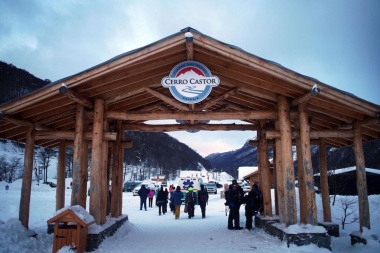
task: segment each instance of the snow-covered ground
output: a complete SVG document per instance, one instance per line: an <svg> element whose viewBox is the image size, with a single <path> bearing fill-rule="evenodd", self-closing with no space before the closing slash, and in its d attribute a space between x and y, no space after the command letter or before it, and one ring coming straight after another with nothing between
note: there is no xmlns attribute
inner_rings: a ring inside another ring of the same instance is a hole
<svg viewBox="0 0 380 253"><path fill-rule="evenodd" d="M219 190L217 195L211 195L206 212L206 219L201 219L200 208L196 207L194 219L188 219L186 214L182 212L180 219L176 220L170 212L159 217L157 207L150 208L146 211L139 211L139 197L133 197L131 193L123 193L123 214L128 215L129 219L113 236L104 240L95 252L117 253L122 252L140 253L149 252L209 252L227 253L236 252L331 252L313 245L299 247L292 245L288 248L286 243L256 228L250 231L245 230L233 231L227 229L227 218L225 214L224 200L220 198ZM52 252L53 234L47 234L47 220L55 215L55 189L43 184L37 185L33 181L31 199L29 228L39 234L36 238L27 236L24 229L18 220L21 183L21 179L11 184L8 192L5 191L5 183L0 181L0 252L15 252L19 253ZM368 197L370 201L371 223L372 229L365 232L368 238L368 245L358 244L351 247L349 233L359 229L358 223L347 225L345 230L340 229L340 238L332 238L332 251L345 253L364 252L379 252L380 246L379 239L372 239L371 234L380 235L380 195ZM332 209L333 221L338 224L343 210L336 204ZM318 217L322 220L322 209L320 195L317 195ZM66 189L66 205L70 205L71 189ZM240 216L241 226L245 226L244 208L242 206ZM59 252L71 252L68 247L60 250ZM296 225L294 229L302 228ZM67 179L67 185L71 180Z"/></svg>

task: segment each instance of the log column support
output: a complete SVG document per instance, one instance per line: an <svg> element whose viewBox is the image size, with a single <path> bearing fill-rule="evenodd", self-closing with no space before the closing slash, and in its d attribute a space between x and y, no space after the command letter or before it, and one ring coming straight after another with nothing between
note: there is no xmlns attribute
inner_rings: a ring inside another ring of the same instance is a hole
<svg viewBox="0 0 380 253"><path fill-rule="evenodd" d="M301 140L300 136L298 135L295 140L296 144L297 161L298 167L298 176L299 200L300 218L300 222L306 224L308 223L307 215L307 211L306 190L307 192L305 181L305 169L303 163L304 158L303 156ZM296 130L299 131L300 129L300 125L299 121L297 121L296 126Z"/></svg>
<svg viewBox="0 0 380 253"><path fill-rule="evenodd" d="M325 222L331 222L332 220L331 215L331 211L329 193L328 185L327 164L327 156L325 140L322 137L320 140L319 149L320 155L319 159L320 167L320 177L321 193L322 197L323 213L323 218Z"/></svg>
<svg viewBox="0 0 380 253"><path fill-rule="evenodd" d="M368 199L367 184L365 167L365 163L363 149L361 134L361 128L359 124L355 122L354 127L354 149L356 165L357 183L356 182L358 194L359 209L360 231L363 232L363 227L370 229L370 221L369 204Z"/></svg>
<svg viewBox="0 0 380 253"><path fill-rule="evenodd" d="M271 193L270 181L270 177L268 157L268 146L265 131L265 121L261 119L260 123L259 134L260 138L259 143L259 159L258 157L259 165L259 169L261 176L261 183L260 185L263 196L264 212L263 216L267 216L272 217Z"/></svg>
<svg viewBox="0 0 380 253"><path fill-rule="evenodd" d="M19 209L19 219L24 227L28 229L29 221L30 206L31 190L32 179L34 151L34 138L32 134L33 129L29 128L26 133L26 141L23 170L22 183L20 202Z"/></svg>
<svg viewBox="0 0 380 253"><path fill-rule="evenodd" d="M57 178L56 199L56 211L64 207L65 205L65 180L66 150L66 142L65 140L61 140L59 146L58 163L57 174Z"/></svg>
<svg viewBox="0 0 380 253"><path fill-rule="evenodd" d="M103 152L102 145L103 147L103 130L104 108L104 101L96 98L94 107L93 130L92 145L91 168L91 175L90 198L90 214L94 217L96 224L100 225L104 225L101 209L101 193L102 170Z"/></svg>
<svg viewBox="0 0 380 253"><path fill-rule="evenodd" d="M313 173L313 169L311 160L310 139L310 127L308 121L308 115L306 105L305 103L301 103L298 107L300 128L300 140L302 156L303 176L305 181L306 215L306 219L307 217L306 223L313 225L318 225L316 204L315 195L314 182Z"/></svg>
<svg viewBox="0 0 380 253"><path fill-rule="evenodd" d="M80 188L79 201L80 205L86 207L87 203L87 192L88 172L88 160L89 140L85 138L82 140L83 144L81 151L81 163L79 171L79 182ZM85 133L88 129L88 121L87 123L85 119L83 127Z"/></svg>
<svg viewBox="0 0 380 253"><path fill-rule="evenodd" d="M108 155L108 141L104 140L103 139L102 148L102 153L101 172L101 177L99 182L101 186L101 205L100 207L101 211L101 224L105 224L106 220L108 203L109 187L110 169ZM104 117L103 120L103 131L108 131L108 123Z"/></svg>
<svg viewBox="0 0 380 253"><path fill-rule="evenodd" d="M283 180L284 188L284 200L285 206L284 219L286 227L297 223L296 201L295 192L294 173L294 169L292 151L292 140L291 131L289 106L289 102L285 96L282 95L278 97L278 109L281 140L281 147L282 166L284 174Z"/></svg>
<svg viewBox="0 0 380 253"><path fill-rule="evenodd" d="M113 153L112 176L112 187L111 210L111 217L115 218L120 216L122 213L122 198L123 176L123 149L121 145L123 140L122 121L118 120L116 124L117 138L116 142L113 149Z"/></svg>
<svg viewBox="0 0 380 253"><path fill-rule="evenodd" d="M83 154L83 144L84 136L83 138L84 116L84 106L78 103L77 102L76 109L75 131L74 138L73 163L72 188L71 205L80 205L84 208L86 208L86 203L80 203L80 197L83 193L82 194L83 189L88 187L83 187L80 181L80 169L82 164Z"/></svg>
<svg viewBox="0 0 380 253"><path fill-rule="evenodd" d="M279 211L279 219L280 223L285 223L285 216L284 218L285 210L284 189L284 172L282 164L281 139L276 137L275 142L275 147L276 145L275 152L276 152L275 156L275 160L276 166L275 165L276 173L276 186L278 199ZM279 121L276 121L275 126L277 131L278 129L279 131Z"/></svg>

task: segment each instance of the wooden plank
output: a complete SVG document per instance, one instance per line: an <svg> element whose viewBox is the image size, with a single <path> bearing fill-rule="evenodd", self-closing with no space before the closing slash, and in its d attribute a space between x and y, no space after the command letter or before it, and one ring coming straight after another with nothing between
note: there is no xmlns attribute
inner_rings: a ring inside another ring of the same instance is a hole
<svg viewBox="0 0 380 253"><path fill-rule="evenodd" d="M370 223L370 217L368 197L367 186L366 174L365 167L365 162L363 148L361 136L361 131L360 133L361 128L359 125L355 125L354 130L355 134L354 141L354 148L356 167L356 172L357 180L356 184L358 193L359 211L359 215L360 231L363 232L363 227L369 229L371 228Z"/></svg>
<svg viewBox="0 0 380 253"><path fill-rule="evenodd" d="M299 204L300 214L300 222L306 224L308 223L307 214L307 207L306 194L305 173L305 169L303 163L303 158L302 147L300 136L295 137L296 146L296 150L298 167L298 182L299 194L299 198L300 206ZM299 132L300 127L299 124L300 126L299 120L297 120L295 126L296 124L296 128Z"/></svg>
<svg viewBox="0 0 380 253"><path fill-rule="evenodd" d="M83 147L83 143L84 135L83 137L84 119L84 106L78 103L77 105L76 116L75 127L74 142L73 157L72 180L72 187L71 204L72 206L76 205L80 205L85 208L84 204L79 202L81 193L80 182L80 168L82 163L83 153L82 151Z"/></svg>
<svg viewBox="0 0 380 253"><path fill-rule="evenodd" d="M66 85L62 84L62 85L59 89L59 93L66 96L72 100L78 103L91 109L93 108L93 103L89 100L78 93L67 87Z"/></svg>
<svg viewBox="0 0 380 253"><path fill-rule="evenodd" d="M268 147L267 142L265 136L265 122L264 120L260 120L260 127L258 133L260 139L259 140L259 147L260 145L258 156L259 167L260 167L261 182L260 184L263 197L264 210L263 215L266 216L272 217L273 215L272 210L271 191L270 176L270 172L268 156Z"/></svg>
<svg viewBox="0 0 380 253"><path fill-rule="evenodd" d="M56 211L64 207L65 205L65 186L66 158L66 143L65 139L60 141L58 157L57 175L57 179L56 198Z"/></svg>
<svg viewBox="0 0 380 253"><path fill-rule="evenodd" d="M87 191L88 171L88 159L89 141L87 138L83 138L82 143L83 143L80 156L82 157L80 166L79 171L79 192L78 196L80 205L86 209L87 201ZM89 128L89 124L86 119L85 121L84 119L83 126L83 130L85 134L88 130Z"/></svg>
<svg viewBox="0 0 380 253"><path fill-rule="evenodd" d="M92 146L91 167L91 175L90 198L90 214L94 217L96 225L102 225L101 208L101 198L98 197L101 195L101 185L102 175L101 173L103 157L102 147L103 143L103 131L104 101L96 98L94 106L93 134Z"/></svg>
<svg viewBox="0 0 380 253"><path fill-rule="evenodd" d="M110 167L108 152L109 150L108 145L108 141L103 140L102 147L102 157L103 155L101 170L101 200L101 204L100 208L101 212L101 224L104 224L106 221L108 203L109 185L109 177ZM103 131L108 131L109 127L108 121L104 118L103 125Z"/></svg>
<svg viewBox="0 0 380 253"><path fill-rule="evenodd" d="M323 213L323 220L326 222L331 222L332 220L331 214L330 199L328 185L327 164L327 157L326 146L324 138L321 138L320 143L319 150L320 154L319 158L320 168L320 175L321 193L322 197Z"/></svg>
<svg viewBox="0 0 380 253"><path fill-rule="evenodd" d="M129 120L162 120L166 119L183 120L226 120L230 119L234 120L257 119L255 120L264 119L277 119L278 115L276 111L270 110L257 111L253 110L251 111L247 110L247 111L221 112L172 112L174 113L166 112L130 112L108 111L106 113L106 117L110 119Z"/></svg>
<svg viewBox="0 0 380 253"><path fill-rule="evenodd" d="M281 144L281 140L280 138L275 140L275 158L276 180L276 186L278 199L279 209L279 222L281 223L285 223L285 209L284 188L284 169L282 165L282 155ZM278 131L280 128L278 119L275 123L275 127Z"/></svg>
<svg viewBox="0 0 380 253"><path fill-rule="evenodd" d="M184 111L189 111L189 108L184 104L172 98L166 96L150 88L146 88L145 91L171 105L177 109Z"/></svg>
<svg viewBox="0 0 380 253"><path fill-rule="evenodd" d="M128 131L138 131L159 132L183 131L195 130L214 131L228 131L232 130L245 131L257 131L257 126L249 124L204 124L200 123L192 125L186 124L169 124L159 125L137 124L126 124L123 126L123 130Z"/></svg>
<svg viewBox="0 0 380 253"><path fill-rule="evenodd" d="M115 218L120 216L122 212L122 194L123 172L122 168L123 164L123 149L121 145L123 138L122 121L118 120L116 124L116 129L118 138L115 143L113 150L112 178L111 211L111 217Z"/></svg>
<svg viewBox="0 0 380 253"><path fill-rule="evenodd" d="M26 140L23 170L22 181L21 195L20 199L19 212L19 219L22 225L27 229L29 228L30 201L31 195L32 174L33 170L34 152L34 139L32 134L32 130L33 129L29 128L26 133Z"/></svg>
<svg viewBox="0 0 380 253"><path fill-rule="evenodd" d="M316 204L314 184L313 170L311 158L310 141L310 129L308 121L308 117L307 108L305 102L298 105L299 116L300 132L300 145L302 156L302 164L304 176L305 187L306 207L307 207L306 211L307 223L315 226L318 225Z"/></svg>
<svg viewBox="0 0 380 253"><path fill-rule="evenodd" d="M281 150L282 164L284 172L284 195L285 209L284 218L286 227L297 223L296 201L295 194L295 188L294 169L292 151L292 146L291 129L289 115L289 103L286 97L282 96L279 96L278 108L279 120L279 124L281 135Z"/></svg>

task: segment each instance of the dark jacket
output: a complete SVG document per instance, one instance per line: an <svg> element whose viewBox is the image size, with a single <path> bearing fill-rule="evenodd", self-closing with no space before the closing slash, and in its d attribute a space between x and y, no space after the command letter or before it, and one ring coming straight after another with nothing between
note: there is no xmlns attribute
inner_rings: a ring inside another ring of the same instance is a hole
<svg viewBox="0 0 380 253"><path fill-rule="evenodd" d="M226 193L226 201L228 206L231 207L235 207L239 206L244 202L243 200L243 196L240 191L239 189L233 189L232 185L230 185L228 190Z"/></svg>
<svg viewBox="0 0 380 253"><path fill-rule="evenodd" d="M142 185L139 191L138 192L139 195L141 199L146 199L150 190L145 187L145 185Z"/></svg>
<svg viewBox="0 0 380 253"><path fill-rule="evenodd" d="M162 187L159 192L157 194L157 199L156 197L157 204L161 204L167 201L167 195L163 189Z"/></svg>
<svg viewBox="0 0 380 253"><path fill-rule="evenodd" d="M201 185L201 190L198 191L198 203L200 204L207 203L209 198L208 192L204 189L204 185Z"/></svg>
<svg viewBox="0 0 380 253"><path fill-rule="evenodd" d="M171 202L176 206L178 206L182 204L182 199L183 193L179 190L175 190L177 191L173 191L172 194Z"/></svg>

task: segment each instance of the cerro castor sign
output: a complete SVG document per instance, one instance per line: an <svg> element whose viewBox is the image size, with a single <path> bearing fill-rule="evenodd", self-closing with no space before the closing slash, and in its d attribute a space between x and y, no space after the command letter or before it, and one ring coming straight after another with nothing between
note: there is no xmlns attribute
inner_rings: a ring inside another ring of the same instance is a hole
<svg viewBox="0 0 380 253"><path fill-rule="evenodd" d="M172 70L168 76L163 78L161 82L162 86L170 89L171 94L178 100L184 103L189 104L194 104L200 102L206 98L210 93L213 87L219 86L220 81L217 76L212 76L210 70L203 64L199 62L195 61L185 61L176 65Z"/></svg>

